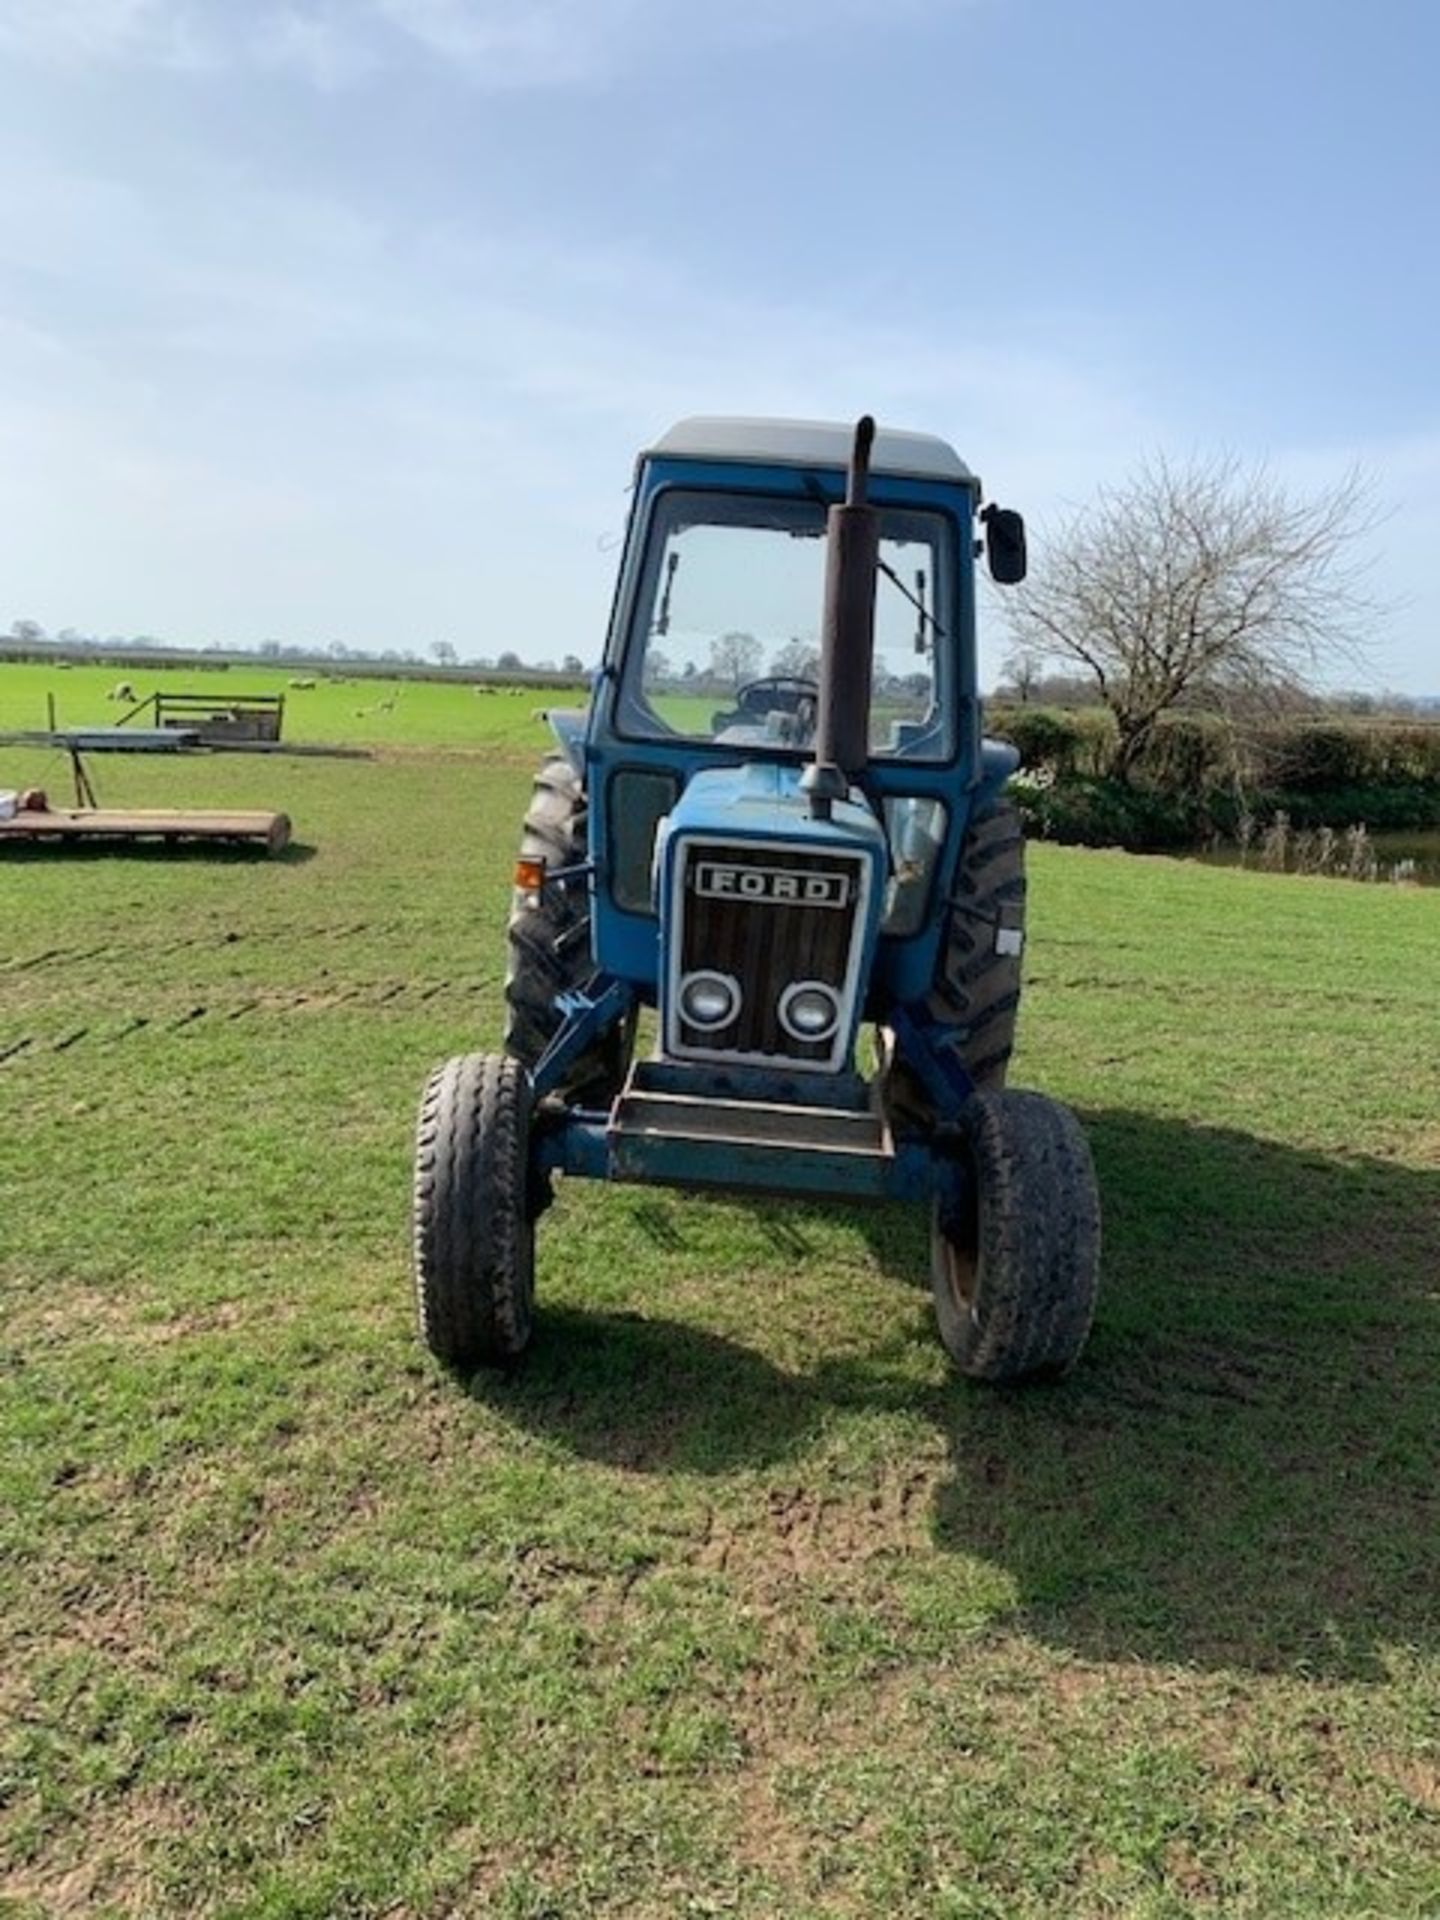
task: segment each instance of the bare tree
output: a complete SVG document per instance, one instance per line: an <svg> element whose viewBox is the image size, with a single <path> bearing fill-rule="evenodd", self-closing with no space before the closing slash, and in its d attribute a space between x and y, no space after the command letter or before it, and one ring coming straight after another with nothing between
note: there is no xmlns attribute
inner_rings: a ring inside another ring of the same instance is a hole
<svg viewBox="0 0 1440 1920"><path fill-rule="evenodd" d="M1019 646L1008 655L1001 666L1021 705L1028 704L1034 694L1043 674L1043 655L1031 647Z"/></svg>
<svg viewBox="0 0 1440 1920"><path fill-rule="evenodd" d="M816 644L794 637L777 650L770 664L770 671L773 676L806 680L818 680L820 664L820 649Z"/></svg>
<svg viewBox="0 0 1440 1920"><path fill-rule="evenodd" d="M458 654L453 644L444 640L432 642L430 650L432 655L438 664L444 667L448 667L456 665L458 661Z"/></svg>
<svg viewBox="0 0 1440 1920"><path fill-rule="evenodd" d="M1353 470L1314 496L1298 497L1264 471L1247 471L1229 457L1175 466L1158 459L1117 489L1101 489L1094 504L1042 545L1029 581L1006 597L1006 616L1017 651L1080 664L1116 719L1117 741L1112 771L1127 782L1166 712L1179 705L1201 703L1227 713L1297 694L1329 665L1362 657L1364 620L1379 610L1362 592L1362 566L1353 559L1353 542L1375 524L1367 481Z"/></svg>
<svg viewBox="0 0 1440 1920"><path fill-rule="evenodd" d="M711 645L711 668L716 678L729 683L736 688L755 678L759 672L763 653L762 643L750 633L733 631L720 636Z"/></svg>

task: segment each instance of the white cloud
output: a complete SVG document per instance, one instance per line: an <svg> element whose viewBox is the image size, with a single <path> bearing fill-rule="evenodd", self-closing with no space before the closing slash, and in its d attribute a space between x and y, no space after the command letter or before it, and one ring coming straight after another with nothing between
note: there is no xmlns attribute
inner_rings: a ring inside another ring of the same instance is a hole
<svg viewBox="0 0 1440 1920"><path fill-rule="evenodd" d="M324 93L339 91L369 77L381 63L378 51L365 37L355 32L350 18L333 6L290 4L260 15L254 25L251 45L255 56L263 63L294 71Z"/></svg>
<svg viewBox="0 0 1440 1920"><path fill-rule="evenodd" d="M633 452L685 412L746 412L845 417L869 408L890 424L937 431L954 441L998 497L1025 510L1036 530L1150 449L1188 439L1189 427L1157 412L1124 337L1030 319L1031 349L953 313L906 316L722 288L694 277L679 255L579 244L566 236L374 218L320 195L260 190L241 173L200 163L163 197L38 165L0 172L0 266L10 319L0 338L0 413L8 429L0 492L11 603L0 615L211 639L344 637L363 644L419 644L441 633L469 652L590 653L598 643L614 559L599 546L620 527ZM1380 529L1384 591L1411 603L1400 633L1434 630L1433 529L1440 486L1438 443L1422 436L1404 444L1275 454L1274 467L1306 486L1360 456L1398 513ZM1434 676L1398 647L1377 657L1376 676L1418 686ZM1004 644L989 620L981 656L992 673Z"/></svg>
<svg viewBox="0 0 1440 1920"><path fill-rule="evenodd" d="M551 89L596 84L630 69L675 61L701 62L714 48L770 45L807 36L883 26L887 32L944 13L948 0L750 0L731 0L719 8L704 0L254 0L0 0L0 52L56 65L105 63L203 70L234 64L289 68L325 91L366 81L404 52L421 55L484 89Z"/></svg>
<svg viewBox="0 0 1440 1920"><path fill-rule="evenodd" d="M210 8L201 0L0 0L0 50L59 65L122 61L181 68L209 65L216 49Z"/></svg>
<svg viewBox="0 0 1440 1920"><path fill-rule="evenodd" d="M642 8L641 0L593 0L590 6L575 5L573 0L545 0L519 7L497 0L374 0L376 12L396 31L433 56L463 69L470 78L493 86L561 86L584 81L604 73Z"/></svg>
<svg viewBox="0 0 1440 1920"><path fill-rule="evenodd" d="M514 233L389 224L320 197L263 192L234 173L200 165L158 201L141 191L33 166L0 197L0 266L18 319L0 342L0 414L8 423L0 507L13 559L0 626L20 612L57 624L214 638L335 637L382 645L446 633L469 652L496 652L493 622L535 656L598 646L613 560L599 545L620 527L634 451L684 412L733 411L845 416L870 407L891 423L946 432L1006 498L1035 507L1048 489L1087 486L1097 445L1145 444L1156 432L1109 376L967 337L949 321L943 332L698 285L676 259Z"/></svg>
<svg viewBox="0 0 1440 1920"><path fill-rule="evenodd" d="M717 48L774 45L822 32L828 36L881 24L891 31L927 16L940 17L948 0L742 0L717 6L710 0L532 0L520 7L511 0L372 0L377 12L401 34L479 83L495 86L557 87L601 80L624 70L681 57L697 62Z"/></svg>

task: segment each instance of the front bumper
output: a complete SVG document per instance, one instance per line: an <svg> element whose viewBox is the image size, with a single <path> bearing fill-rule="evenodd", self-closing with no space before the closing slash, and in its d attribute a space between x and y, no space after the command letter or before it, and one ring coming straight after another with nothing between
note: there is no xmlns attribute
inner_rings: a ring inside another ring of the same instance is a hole
<svg viewBox="0 0 1440 1920"><path fill-rule="evenodd" d="M660 1061L638 1062L609 1113L561 1110L537 1113L537 1173L723 1191L750 1191L853 1199L921 1201L952 1189L959 1170L940 1142L896 1140L872 1090L854 1078L828 1088L829 1099L800 1097L792 1079L776 1075L773 1089L757 1074L737 1097L736 1077Z"/></svg>

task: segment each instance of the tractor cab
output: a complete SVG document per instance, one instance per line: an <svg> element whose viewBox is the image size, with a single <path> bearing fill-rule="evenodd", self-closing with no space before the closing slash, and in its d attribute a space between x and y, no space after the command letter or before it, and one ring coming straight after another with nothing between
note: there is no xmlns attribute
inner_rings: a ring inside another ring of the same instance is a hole
<svg viewBox="0 0 1440 1920"><path fill-rule="evenodd" d="M513 1358L530 1338L534 1224L556 1175L928 1204L939 1331L959 1365L979 1378L1012 1380L1067 1368L1088 1332L1098 1261L1098 1201L1079 1123L1052 1100L1004 1090L1020 997L1025 885L1019 816L1002 791L1016 754L981 737L975 649L975 560L982 551L997 582L1024 577L1024 529L1017 514L981 502L980 482L950 446L931 435L877 430L868 416L854 426L752 419L687 419L641 455L604 658L585 712L551 715L560 748L541 768L522 836L510 925L505 1054L463 1056L436 1071L421 1107L415 1202L416 1280L424 1337L452 1365ZM635 1059L639 1013L658 1012L649 1057ZM874 1028L873 1061L856 1048L866 1023Z"/></svg>
<svg viewBox="0 0 1440 1920"><path fill-rule="evenodd" d="M828 508L844 499L852 435L836 427L700 420L674 427L639 463L632 537L607 658L617 692L606 721L622 738L802 751L812 743L817 711ZM880 434L871 452L870 498L879 513L869 752L876 758L951 761L964 694L974 695L971 523L977 482L950 448L926 435Z"/></svg>

